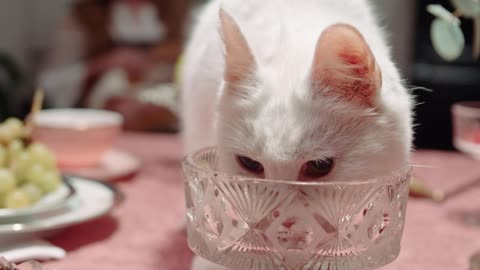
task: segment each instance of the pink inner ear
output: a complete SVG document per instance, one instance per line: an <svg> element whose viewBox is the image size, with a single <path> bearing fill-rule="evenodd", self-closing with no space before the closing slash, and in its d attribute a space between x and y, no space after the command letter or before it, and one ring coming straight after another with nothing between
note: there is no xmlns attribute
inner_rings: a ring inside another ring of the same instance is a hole
<svg viewBox="0 0 480 270"><path fill-rule="evenodd" d="M255 62L254 57L245 38L241 32L240 29L235 21L227 12L222 9L221 8L219 13L221 25L221 32L225 46L225 81L232 83L237 83L247 78L250 73L252 72L255 67Z"/></svg>
<svg viewBox="0 0 480 270"><path fill-rule="evenodd" d="M349 25L343 24L336 24L326 29L322 34L318 42L315 53L315 58L313 64L312 84L327 86L328 91L323 92L326 94L339 96L347 100L351 100L364 106L373 107L375 106L377 94L381 87L381 73L379 68L370 49L362 36L356 29ZM318 88L313 91L322 91Z"/></svg>

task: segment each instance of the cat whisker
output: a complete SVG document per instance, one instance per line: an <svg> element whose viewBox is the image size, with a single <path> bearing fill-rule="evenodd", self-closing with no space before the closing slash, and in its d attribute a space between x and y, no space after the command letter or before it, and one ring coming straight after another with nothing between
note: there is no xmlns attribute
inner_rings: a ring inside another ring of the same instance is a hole
<svg viewBox="0 0 480 270"><path fill-rule="evenodd" d="M418 90L422 90L428 92L434 92L433 89L425 88L427 87L417 86L412 86L412 87L408 89L411 92Z"/></svg>
<svg viewBox="0 0 480 270"><path fill-rule="evenodd" d="M427 102L418 102L414 104L414 107L418 107L417 106L425 104Z"/></svg>

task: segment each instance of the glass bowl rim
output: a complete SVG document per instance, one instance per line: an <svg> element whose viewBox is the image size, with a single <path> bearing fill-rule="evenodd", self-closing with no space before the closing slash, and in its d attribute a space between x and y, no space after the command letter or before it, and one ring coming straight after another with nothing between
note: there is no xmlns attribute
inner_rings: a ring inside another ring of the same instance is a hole
<svg viewBox="0 0 480 270"><path fill-rule="evenodd" d="M452 111L454 115L472 117L480 117L480 101L460 101L462 102L457 102L452 105Z"/></svg>
<svg viewBox="0 0 480 270"><path fill-rule="evenodd" d="M412 166L408 165L391 173L378 177L367 179L362 179L353 181L351 180L347 180L331 182L319 182L313 181L309 182L303 181L280 180L260 178L238 175L232 175L214 170L205 168L199 165L195 161L195 157L212 150L216 152L216 147L204 147L185 156L182 163L183 170L187 167L195 171L210 174L216 178L221 176L222 180L227 180L231 182L246 182L256 184L279 184L293 186L319 186L328 187L368 185L391 184L391 181L387 181L385 180L397 179L409 176L412 171Z"/></svg>

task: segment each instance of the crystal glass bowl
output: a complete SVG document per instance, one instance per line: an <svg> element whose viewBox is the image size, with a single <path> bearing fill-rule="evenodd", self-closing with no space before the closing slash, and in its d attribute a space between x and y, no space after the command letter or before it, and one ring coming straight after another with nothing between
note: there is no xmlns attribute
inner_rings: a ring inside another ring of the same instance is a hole
<svg viewBox="0 0 480 270"><path fill-rule="evenodd" d="M189 155L183 162L186 191L187 225L189 246L196 254L210 261L233 269L270 270L278 269L291 270L329 269L350 270L374 269L389 263L398 256L402 236L409 189L410 167L382 178L366 180L353 180L346 182L304 182L249 178L224 174L216 171L215 149L208 148Z"/></svg>
<svg viewBox="0 0 480 270"><path fill-rule="evenodd" d="M480 101L473 101L469 102L461 102L454 104L452 108L453 126L453 142L455 147L459 150L467 154L476 159L480 160Z"/></svg>

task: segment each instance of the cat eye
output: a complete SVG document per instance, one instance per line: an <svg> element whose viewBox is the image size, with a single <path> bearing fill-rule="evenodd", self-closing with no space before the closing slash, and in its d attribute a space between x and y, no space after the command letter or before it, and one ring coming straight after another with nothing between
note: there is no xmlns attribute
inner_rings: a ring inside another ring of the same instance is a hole
<svg viewBox="0 0 480 270"><path fill-rule="evenodd" d="M237 156L237 161L243 169L244 169L254 174L263 174L264 170L264 169L263 165L259 162L247 157L243 156Z"/></svg>
<svg viewBox="0 0 480 270"><path fill-rule="evenodd" d="M330 158L325 158L327 159L315 160L309 161L304 164L301 170L301 173L304 177L309 178L318 178L323 177L329 174L332 170L334 166L334 159Z"/></svg>

